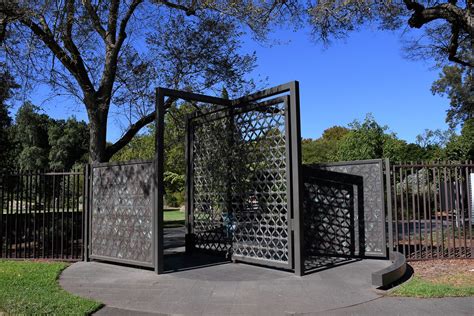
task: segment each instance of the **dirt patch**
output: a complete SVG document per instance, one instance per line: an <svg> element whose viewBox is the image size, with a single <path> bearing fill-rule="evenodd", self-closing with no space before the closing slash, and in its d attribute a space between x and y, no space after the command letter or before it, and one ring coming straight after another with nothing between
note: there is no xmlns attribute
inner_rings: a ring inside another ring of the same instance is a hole
<svg viewBox="0 0 474 316"><path fill-rule="evenodd" d="M410 266L412 266L414 270L414 274L426 280L439 284L445 284L455 286L472 286L474 283L474 260L470 259L444 259L442 260L433 260L409 262Z"/></svg>

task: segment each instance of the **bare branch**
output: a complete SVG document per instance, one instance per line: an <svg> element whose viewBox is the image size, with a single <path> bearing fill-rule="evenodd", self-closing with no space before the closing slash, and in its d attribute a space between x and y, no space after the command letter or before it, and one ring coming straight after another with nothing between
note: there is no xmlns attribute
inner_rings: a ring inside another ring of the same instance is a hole
<svg viewBox="0 0 474 316"><path fill-rule="evenodd" d="M120 1L118 0L114 0L110 2L110 8L109 13L108 24L107 37L110 43L111 44L115 44L116 38L116 32L118 20L118 14Z"/></svg>
<svg viewBox="0 0 474 316"><path fill-rule="evenodd" d="M82 0L82 2L86 9L90 17L95 30L96 30L99 35L106 41L106 38L107 34L101 23L100 19L92 5L90 1L91 0Z"/></svg>
<svg viewBox="0 0 474 316"><path fill-rule="evenodd" d="M180 4L175 3L167 1L168 0L161 0L157 2L160 3L168 7L173 9L177 9L185 12L187 16L194 15L195 15L196 11L196 9L195 7L196 1L193 1L193 3L191 7L187 7Z"/></svg>
<svg viewBox="0 0 474 316"><path fill-rule="evenodd" d="M409 26L415 28L420 28L424 25L435 20L440 19L444 19L452 24L456 24L468 31L468 22L463 10L455 5L451 3L445 3L441 4L431 7L426 8L426 7L416 1L410 0L403 0L408 10L414 11L408 22Z"/></svg>
<svg viewBox="0 0 474 316"><path fill-rule="evenodd" d="M450 43L448 49L448 59L453 62L457 63L464 66L470 67L474 67L474 64L465 61L458 57L457 54L459 46L459 39L460 31L458 26L456 25L452 25L451 32L451 36Z"/></svg>
<svg viewBox="0 0 474 316"><path fill-rule="evenodd" d="M107 147L106 152L106 161L109 161L111 157L121 149L126 146L139 131L143 127L153 122L156 116L156 111L153 112L143 117L129 127L127 131L118 141L111 145ZM167 110L176 99L177 98L168 98L164 105Z"/></svg>
<svg viewBox="0 0 474 316"><path fill-rule="evenodd" d="M121 48L126 37L126 28L129 21L131 17L136 9L144 0L133 0L128 9L124 17L120 23L119 33L116 41L113 45L107 46L106 61L100 85L98 92L99 98L106 104L110 103L111 94L115 80L117 69L118 56Z"/></svg>
<svg viewBox="0 0 474 316"><path fill-rule="evenodd" d="M17 17L22 24L31 29L33 33L39 37L43 42L53 53L76 79L83 90L84 94L93 93L94 89L85 69L81 69L77 62L71 59L71 58L56 41L51 31L45 21L44 17L39 16L40 23L43 27L34 22L32 19L25 14L19 14Z"/></svg>
<svg viewBox="0 0 474 316"><path fill-rule="evenodd" d="M138 6L140 4L144 1L142 0L133 0L125 15L120 24L118 37L116 45L117 54L127 35L126 34L126 28L129 20Z"/></svg>

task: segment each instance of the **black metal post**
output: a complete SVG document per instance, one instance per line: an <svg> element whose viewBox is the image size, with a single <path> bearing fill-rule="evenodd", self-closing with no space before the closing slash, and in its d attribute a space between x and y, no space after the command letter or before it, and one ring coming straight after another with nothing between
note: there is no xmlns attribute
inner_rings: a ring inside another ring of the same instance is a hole
<svg viewBox="0 0 474 316"><path fill-rule="evenodd" d="M153 240L155 243L153 247L155 272L159 274L163 273L164 269L163 230L164 218L163 220L164 204L164 162L165 158L164 153L164 138L165 110L166 112L165 103L165 96L161 88L157 88L156 93L156 130L155 135L156 139L155 178L155 185L156 191L154 205L154 212L155 218L153 222Z"/></svg>
<svg viewBox="0 0 474 316"><path fill-rule="evenodd" d="M294 269L296 275L301 276L304 274L304 231L303 207L302 203L303 199L303 192L301 188L301 141L300 118L299 81L294 81L290 83L290 109L291 147L292 182L293 195L293 218L294 242L294 260L295 264Z"/></svg>

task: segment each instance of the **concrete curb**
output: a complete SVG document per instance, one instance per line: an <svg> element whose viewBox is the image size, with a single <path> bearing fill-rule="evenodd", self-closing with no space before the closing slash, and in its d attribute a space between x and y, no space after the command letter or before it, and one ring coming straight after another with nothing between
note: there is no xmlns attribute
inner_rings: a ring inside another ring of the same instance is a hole
<svg viewBox="0 0 474 316"><path fill-rule="evenodd" d="M372 285L379 287L385 287L399 280L405 275L407 267L406 266L406 259L404 255L399 252L390 252L390 259L393 263L388 267L383 269L372 273Z"/></svg>

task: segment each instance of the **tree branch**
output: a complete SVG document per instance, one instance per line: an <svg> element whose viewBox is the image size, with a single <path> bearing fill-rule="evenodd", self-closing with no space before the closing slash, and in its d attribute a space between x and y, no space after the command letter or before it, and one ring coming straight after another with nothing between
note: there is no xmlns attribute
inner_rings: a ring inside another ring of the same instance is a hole
<svg viewBox="0 0 474 316"><path fill-rule="evenodd" d="M111 44L115 44L116 38L116 32L118 21L118 14L120 1L118 0L112 0L110 4L108 23L107 37L110 43Z"/></svg>
<svg viewBox="0 0 474 316"><path fill-rule="evenodd" d="M187 16L194 15L195 15L196 11L196 8L192 5L191 7L187 7L180 4L173 3L166 0L159 0L157 2L162 4L170 8L177 9L185 12ZM195 4L195 1L192 3Z"/></svg>
<svg viewBox="0 0 474 316"><path fill-rule="evenodd" d="M153 112L145 116L130 126L126 133L116 142L114 144L110 145L106 148L106 160L104 161L109 161L113 155L127 145L138 132L142 128L148 124L152 123L156 116L156 111ZM176 99L171 97L166 100L165 105L165 109L168 109L171 105Z"/></svg>
<svg viewBox="0 0 474 316"><path fill-rule="evenodd" d="M458 57L457 54L459 43L458 41L460 32L459 27L456 25L452 25L451 36L450 43L448 49L448 59L451 61L467 67L474 67L474 64L471 63L463 60Z"/></svg>
<svg viewBox="0 0 474 316"><path fill-rule="evenodd" d="M91 0L82 0L82 2L86 9L91 19L93 25L98 34L102 37L105 42L107 34L101 23L100 19L92 5L90 1Z"/></svg>
<svg viewBox="0 0 474 316"><path fill-rule="evenodd" d="M30 29L34 34L40 38L43 42L61 62L68 71L75 77L85 94L94 92L94 88L86 72L82 71L78 66L57 42L54 37L54 36L42 16L39 17L40 23L43 27L34 22L27 14L20 13L16 13L18 21ZM13 15L15 13L9 12Z"/></svg>
<svg viewBox="0 0 474 316"><path fill-rule="evenodd" d="M92 84L88 75L88 72L84 64L84 62L78 49L73 40L72 35L72 30L74 21L75 7L75 0L67 0L65 5L66 11L66 20L64 29L62 33L62 37L64 44L66 48L71 54L72 60L76 65L76 69L79 75L84 82L89 82L91 87Z"/></svg>
<svg viewBox="0 0 474 316"><path fill-rule="evenodd" d="M107 45L106 59L103 73L98 91L98 95L102 103L107 104L110 102L111 95L116 74L117 70L118 56L121 48L126 37L126 28L129 21L135 10L144 0L133 0L120 24L118 36L116 42L112 45Z"/></svg>
<svg viewBox="0 0 474 316"><path fill-rule="evenodd" d="M117 41L116 46L118 46L119 47L115 49L120 50L120 48L127 35L126 34L126 28L129 21L135 10L138 6L140 4L144 1L142 0L133 0L124 17L120 23L119 32Z"/></svg>
<svg viewBox="0 0 474 316"><path fill-rule="evenodd" d="M408 10L414 11L412 15L408 21L409 26L413 28L421 28L425 24L438 19L443 19L447 21L452 24L457 24L468 32L468 23L465 15L463 10L452 3L445 3L441 4L431 7L426 8L426 7L416 1L410 0L404 0L405 5Z"/></svg>

